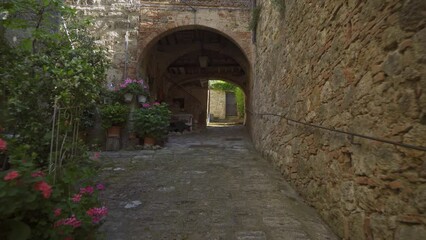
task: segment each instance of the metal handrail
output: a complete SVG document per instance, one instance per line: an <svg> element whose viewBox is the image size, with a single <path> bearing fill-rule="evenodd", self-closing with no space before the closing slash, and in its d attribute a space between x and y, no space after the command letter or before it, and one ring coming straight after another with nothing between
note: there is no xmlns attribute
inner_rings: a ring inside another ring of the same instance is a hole
<svg viewBox="0 0 426 240"><path fill-rule="evenodd" d="M273 116L282 118L288 121L307 126L324 130L338 133L347 135L351 137L353 140L353 137L357 137L371 140L375 141L394 145L402 147L426 152L426 147L424 146L419 146L397 142L389 140L371 136L364 135L356 133L348 132L342 130L334 129L326 127L308 123L292 119L280 114L266 113L257 113L247 109L246 111L253 115L268 116Z"/></svg>
<svg viewBox="0 0 426 240"><path fill-rule="evenodd" d="M174 5L189 5L194 7L198 6L219 7L217 6L225 7L246 8L250 8L251 6L251 1L253 0L244 0L222 1L218 2L212 1L188 0L141 0L140 3L156 4L161 3L159 4Z"/></svg>

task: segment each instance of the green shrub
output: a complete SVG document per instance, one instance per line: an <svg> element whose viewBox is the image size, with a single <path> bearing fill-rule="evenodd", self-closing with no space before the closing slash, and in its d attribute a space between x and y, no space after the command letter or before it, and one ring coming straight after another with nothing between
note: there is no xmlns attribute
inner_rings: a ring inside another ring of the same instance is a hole
<svg viewBox="0 0 426 240"><path fill-rule="evenodd" d="M164 103L161 104L157 102L152 103L147 103L143 104L143 107L134 113L134 118L135 130L138 135L142 137L151 137L157 140L161 140L165 138L168 134L169 128L170 123L171 113L168 108L168 105Z"/></svg>
<svg viewBox="0 0 426 240"><path fill-rule="evenodd" d="M102 120L102 126L106 129L111 127L112 126L119 126L125 123L128 118L128 117L130 110L128 107L119 103L115 103L111 104L105 105L101 107L100 112Z"/></svg>
<svg viewBox="0 0 426 240"><path fill-rule="evenodd" d="M6 19L0 19L0 90L0 126L16 137L14 142L18 145L25 144L30 146L28 149L29 153L35 153L40 163L45 163L49 153L51 136L52 117L55 103L62 109L73 109L73 116L79 118L81 113L79 111L87 106L99 101L99 94L104 84L107 65L105 49L95 44L95 40L86 29L87 23L75 15L73 10L68 7L60 0L46 0L40 1L26 0L0 2L0 12L8 12ZM12 30L18 33L17 41L11 46L2 33L4 29ZM62 22L66 23L68 29L64 29ZM26 18L22 16L32 16Z"/></svg>
<svg viewBox="0 0 426 240"><path fill-rule="evenodd" d="M0 12L8 12L8 15L0 20L0 132L8 132L8 143L0 138L0 161L10 163L10 169L0 173L0 239L65 239L71 237L75 239L85 239L95 231L98 221L107 211L99 205L96 191L93 187L94 168L89 163L85 148L76 143L76 131L73 127L77 119L81 119L81 110L99 101L99 94L104 83L107 64L105 50L97 45L86 28L87 23L75 15L73 10L66 6L62 0L16 0L0 2ZM16 31L18 38L11 46L4 35L5 29ZM62 112L62 117L53 116L54 109ZM52 142L52 126L53 118L56 131ZM58 148L50 150L50 144L56 141ZM55 160L48 158L55 155ZM48 167L50 172L45 172Z"/></svg>

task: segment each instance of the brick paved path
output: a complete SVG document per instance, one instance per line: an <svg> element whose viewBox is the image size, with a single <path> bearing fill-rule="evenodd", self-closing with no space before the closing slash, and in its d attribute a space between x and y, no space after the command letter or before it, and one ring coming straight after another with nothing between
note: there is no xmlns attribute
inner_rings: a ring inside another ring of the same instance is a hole
<svg viewBox="0 0 426 240"><path fill-rule="evenodd" d="M274 168L255 151L243 127L236 126L232 127L210 127L204 132L171 136L169 142L164 149L153 151L141 151L110 153L102 153L103 172L101 177L108 186L103 197L110 211L108 218L101 229L106 239L115 240L123 239L154 240L195 240L226 239L249 240L280 239L337 239L314 211L300 200L297 195Z"/></svg>

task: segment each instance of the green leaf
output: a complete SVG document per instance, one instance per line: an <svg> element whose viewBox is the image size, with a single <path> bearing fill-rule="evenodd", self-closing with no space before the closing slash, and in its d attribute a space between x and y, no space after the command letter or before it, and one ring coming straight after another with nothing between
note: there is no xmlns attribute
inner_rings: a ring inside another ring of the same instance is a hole
<svg viewBox="0 0 426 240"><path fill-rule="evenodd" d="M7 239L10 240L25 240L30 238L31 234L31 230L29 226L25 223L18 221L14 220L10 220L6 223L9 227L10 231L7 236Z"/></svg>
<svg viewBox="0 0 426 240"><path fill-rule="evenodd" d="M24 51L31 52L32 50L32 40L29 38L27 38L23 40L22 39L21 46Z"/></svg>

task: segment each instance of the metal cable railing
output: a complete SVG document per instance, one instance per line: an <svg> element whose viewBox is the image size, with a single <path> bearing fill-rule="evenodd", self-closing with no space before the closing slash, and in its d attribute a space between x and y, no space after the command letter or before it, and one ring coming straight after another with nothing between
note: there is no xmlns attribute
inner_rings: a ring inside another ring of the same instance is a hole
<svg viewBox="0 0 426 240"><path fill-rule="evenodd" d="M139 2L144 3L150 3L154 4L159 3L163 4L180 5L200 6L213 7L224 7L245 8L250 8L251 6L251 2L252 0L218 0L214 1L210 0L142 0Z"/></svg>
<svg viewBox="0 0 426 240"><path fill-rule="evenodd" d="M357 137L371 140L384 143L391 144L397 146L426 152L426 147L424 146L419 146L402 143L376 137L364 135L356 133L348 132L336 129L334 129L317 125L304 122L292 119L280 114L266 113L257 113L250 111L252 110L247 109L246 111L253 115L268 116L270 116L279 117L288 121L288 122L292 122L303 125L328 131L342 134L347 135L353 140L353 137Z"/></svg>

